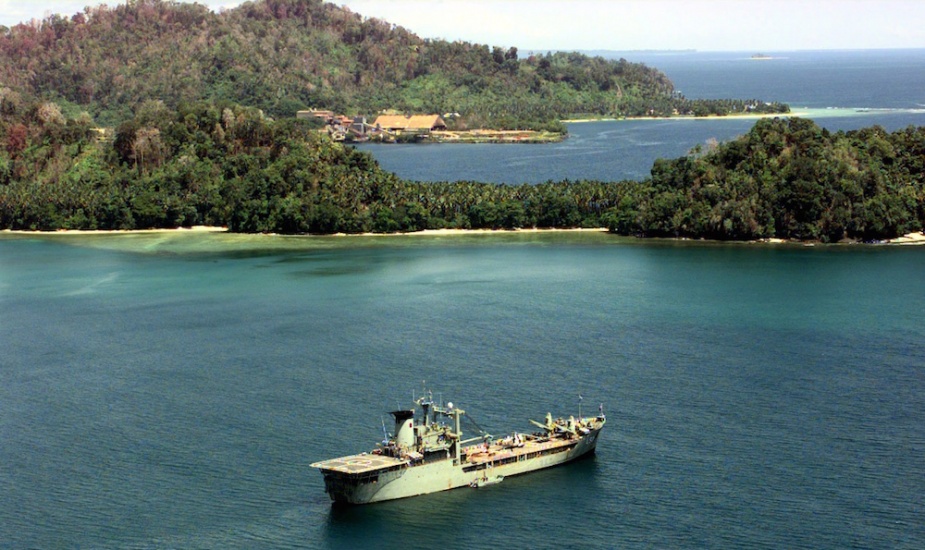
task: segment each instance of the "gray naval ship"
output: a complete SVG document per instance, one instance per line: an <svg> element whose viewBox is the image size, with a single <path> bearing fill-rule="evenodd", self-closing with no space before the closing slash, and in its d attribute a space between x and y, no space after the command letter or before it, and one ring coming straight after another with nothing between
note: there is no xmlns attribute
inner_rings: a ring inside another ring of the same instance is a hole
<svg viewBox="0 0 925 550"><path fill-rule="evenodd" d="M444 406L435 403L431 394L414 400L423 413L416 419L414 409L391 411L395 421L395 432L370 452L322 461L310 465L323 473L326 491L333 501L354 504L363 504L420 495L462 487L480 487L501 482L505 476L513 476L565 463L594 452L599 434L606 421L602 405L597 416L587 417L575 417L553 419L548 412L543 423L530 420L540 431L528 434L515 432L501 439L495 439L487 432L470 439L463 439L461 420L466 413L449 402Z"/></svg>

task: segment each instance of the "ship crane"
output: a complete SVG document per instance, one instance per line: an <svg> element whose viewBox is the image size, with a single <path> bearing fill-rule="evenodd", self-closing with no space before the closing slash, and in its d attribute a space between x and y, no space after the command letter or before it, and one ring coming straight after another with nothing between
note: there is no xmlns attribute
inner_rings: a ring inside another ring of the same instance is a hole
<svg viewBox="0 0 925 550"><path fill-rule="evenodd" d="M464 413L463 415L475 428L477 432L481 435L481 439L488 441L493 439L493 435L485 431L468 413ZM480 438L472 438L472 442L478 439Z"/></svg>
<svg viewBox="0 0 925 550"><path fill-rule="evenodd" d="M534 425L546 431L547 433L552 434L558 432L562 432L569 433L573 435L578 435L574 427L574 419L572 419L567 423L560 421L553 421L551 414L547 412L545 424L531 419L530 422Z"/></svg>
<svg viewBox="0 0 925 550"><path fill-rule="evenodd" d="M387 431L384 418L381 418L381 422L383 434L383 438L382 443L383 446L388 445L390 439L388 431Z"/></svg>

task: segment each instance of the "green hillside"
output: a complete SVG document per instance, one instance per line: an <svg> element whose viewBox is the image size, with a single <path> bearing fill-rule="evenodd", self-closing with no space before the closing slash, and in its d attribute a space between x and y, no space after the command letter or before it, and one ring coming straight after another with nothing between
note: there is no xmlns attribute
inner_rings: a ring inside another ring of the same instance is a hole
<svg viewBox="0 0 925 550"><path fill-rule="evenodd" d="M461 113L470 127L525 127L576 116L669 115L673 113L726 114L751 105L763 110L785 111L786 106L755 101L689 101L673 93L673 85L663 73L645 65L567 52L520 57L516 48L422 39L406 29L317 0L259 0L217 14L200 5L156 0L128 0L113 7L97 6L71 16L53 15L35 25L18 25L0 32L0 84L28 97L55 100L67 111L87 111L99 124L112 126L131 117L135 109L146 100L159 100L173 108L190 101L228 101L261 109L272 116L291 116L298 109L319 108L346 114L373 114L385 109L412 112Z"/></svg>

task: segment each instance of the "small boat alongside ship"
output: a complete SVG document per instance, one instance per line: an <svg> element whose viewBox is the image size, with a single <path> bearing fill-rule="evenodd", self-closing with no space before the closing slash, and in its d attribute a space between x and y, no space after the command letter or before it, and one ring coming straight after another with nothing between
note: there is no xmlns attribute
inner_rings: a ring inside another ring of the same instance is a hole
<svg viewBox="0 0 925 550"><path fill-rule="evenodd" d="M475 488L479 488L500 483L504 478L504 476L499 475L490 477L486 476L477 479L470 483L470 487Z"/></svg>
<svg viewBox="0 0 925 550"><path fill-rule="evenodd" d="M478 488L496 484L508 477L566 463L594 452L599 434L607 421L601 405L598 416L561 418L554 419L548 412L544 422L530 421L540 430L533 433L517 433L497 440L485 432L476 437L464 440L461 424L465 411L448 402L445 406L435 403L431 393L414 400L422 412L416 419L415 409L404 409L391 412L395 420L395 432L370 452L317 462L310 465L320 470L324 477L325 489L333 501L354 504L364 504L427 494L466 486Z"/></svg>

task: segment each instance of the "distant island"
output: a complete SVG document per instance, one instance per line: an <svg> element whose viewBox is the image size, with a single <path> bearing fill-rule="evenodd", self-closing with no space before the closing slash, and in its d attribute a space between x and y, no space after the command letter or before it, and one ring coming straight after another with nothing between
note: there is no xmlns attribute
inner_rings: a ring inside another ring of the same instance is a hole
<svg viewBox="0 0 925 550"><path fill-rule="evenodd" d="M765 54L760 53L756 53L751 56L752 61L753 60L768 60L773 59L773 57Z"/></svg>

